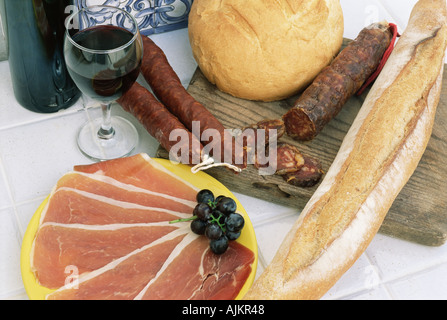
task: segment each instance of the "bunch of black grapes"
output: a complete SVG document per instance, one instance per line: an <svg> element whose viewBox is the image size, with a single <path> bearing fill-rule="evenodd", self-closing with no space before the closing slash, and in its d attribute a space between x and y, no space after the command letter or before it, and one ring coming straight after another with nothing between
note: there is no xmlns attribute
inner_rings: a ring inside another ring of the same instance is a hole
<svg viewBox="0 0 447 320"><path fill-rule="evenodd" d="M228 249L229 241L233 241L239 238L242 230L245 224L245 220L241 214L237 213L237 207L236 203L232 198L220 195L216 199L213 193L207 189L203 189L197 195L197 201L198 203L193 212L195 218L191 223L191 230L198 235L205 235L210 241L210 249L216 254L223 254Z"/></svg>

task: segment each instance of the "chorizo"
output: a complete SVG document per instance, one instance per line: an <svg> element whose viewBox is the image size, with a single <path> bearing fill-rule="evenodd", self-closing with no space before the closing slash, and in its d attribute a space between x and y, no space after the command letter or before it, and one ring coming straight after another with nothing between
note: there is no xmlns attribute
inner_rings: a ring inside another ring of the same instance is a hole
<svg viewBox="0 0 447 320"><path fill-rule="evenodd" d="M138 120L146 129L150 135L157 139L160 143L167 151L171 151L176 145L176 152L170 153L170 157L185 164L191 164L201 160L201 154L203 147L199 140L173 115L167 110L165 106L156 99L150 91L136 82L117 102L122 106L124 110L135 116ZM172 140L170 138L171 134L174 130L178 130L186 136L187 135L188 139ZM188 149L188 154L187 159L181 152ZM179 143L184 145L178 145Z"/></svg>
<svg viewBox="0 0 447 320"><path fill-rule="evenodd" d="M277 148L277 162L276 175L284 175L290 173L294 173L300 170L305 165L305 160L303 156L299 150L294 146L284 143L280 143Z"/></svg>
<svg viewBox="0 0 447 320"><path fill-rule="evenodd" d="M285 173L282 177L287 183L298 187L307 188L315 186L321 179L324 173L321 163L317 160L307 155L303 155L304 164L297 171Z"/></svg>
<svg viewBox="0 0 447 320"><path fill-rule="evenodd" d="M153 91L156 97L165 105L167 109L179 119L191 132L194 132L193 127L194 122L199 122L200 126L200 136L196 136L203 144L208 146L208 150L215 150L216 147L221 153L220 159L215 159L224 161L224 153L231 154L233 162L235 161L234 148L234 138L225 132L225 127L212 113L187 92L176 73L173 69L162 49L155 44L149 37L143 37L144 51L141 73ZM214 138L209 141L205 141L201 138L207 129L217 130L220 135L220 139L214 140ZM237 165L245 166L246 165L237 163ZM239 159L244 158L241 155Z"/></svg>
<svg viewBox="0 0 447 320"><path fill-rule="evenodd" d="M297 147L287 143L283 142L277 144L274 155L270 154L269 142L269 138L279 140L285 133L285 127L284 122L280 119L264 120L249 126L241 131L249 129L255 130L255 135L246 135L245 147L249 156L248 163L253 163L256 169L260 170L269 166L271 161L276 161L275 174L283 177L286 182L297 187L311 187L317 184L321 179L324 174L321 163L317 160L307 155L303 155ZM260 147L257 140L260 139L265 142L265 152L259 152L255 149ZM259 134L266 135L263 139ZM275 134L270 133L273 129Z"/></svg>
<svg viewBox="0 0 447 320"><path fill-rule="evenodd" d="M275 154L270 154L271 149L266 149L266 153L268 153L268 157L262 153L257 153L255 160L254 166L258 169L265 168L270 165L271 160L276 162L275 171L275 175L282 175L295 172L301 169L304 164L304 159L300 151L295 146L285 143L279 143L274 150L276 151Z"/></svg>
<svg viewBox="0 0 447 320"><path fill-rule="evenodd" d="M270 163L269 161L276 161L276 170L275 174L282 177L288 184L298 187L306 188L315 186L321 179L324 173L320 161L307 155L302 154L295 146L282 142L277 145L276 154L274 155L269 154L268 160L266 158L258 159L262 154L257 154L256 161L254 164L257 169L260 170L267 167Z"/></svg>
<svg viewBox="0 0 447 320"><path fill-rule="evenodd" d="M390 25L385 22L373 24L362 30L356 40L350 43L334 60L331 65L323 69L310 86L305 90L292 107L283 117L287 134L295 139L303 141L311 140L316 137L327 123L339 113L349 98L357 92L378 67L386 50L390 45L393 37Z"/></svg>
<svg viewBox="0 0 447 320"><path fill-rule="evenodd" d="M263 133L264 137L264 141L266 145L268 144L270 139L274 139L279 140L285 133L285 127L284 122L280 119L267 119L259 122L255 124L249 126L242 130L252 129L255 130L255 135L256 141L260 138L259 134Z"/></svg>
<svg viewBox="0 0 447 320"><path fill-rule="evenodd" d="M234 134L237 144L243 147L244 164L254 164L256 167L259 162L257 156L262 155L264 163L268 162L266 154L267 148L271 140L277 141L285 134L285 127L283 121L280 119L267 119L248 126L242 129L238 129L234 131ZM263 152L258 152L260 147Z"/></svg>

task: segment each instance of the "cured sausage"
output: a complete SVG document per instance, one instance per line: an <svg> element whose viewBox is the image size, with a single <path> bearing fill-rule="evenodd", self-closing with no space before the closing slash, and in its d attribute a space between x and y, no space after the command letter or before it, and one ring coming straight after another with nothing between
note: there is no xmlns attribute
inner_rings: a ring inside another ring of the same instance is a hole
<svg viewBox="0 0 447 320"><path fill-rule="evenodd" d="M279 143L275 149L266 149L266 153L265 156L262 152L255 154L255 159L254 166L258 169L265 168L270 165L273 160L276 164L275 169L275 175L282 175L295 172L301 169L304 164L304 159L301 153L295 146L285 143ZM271 151L275 151L275 154L270 154Z"/></svg>
<svg viewBox="0 0 447 320"><path fill-rule="evenodd" d="M247 151L248 163L253 163L258 170L268 167L271 161L276 161L275 174L282 176L287 183L299 187L311 187L317 184L321 179L324 173L320 162L316 159L301 153L296 146L284 142L276 143L276 155L272 155L268 152L273 150L269 147L269 139L275 139L277 142L285 133L285 127L284 122L280 119L264 120L249 126L242 130L242 135L245 130L250 129L255 130L255 135L246 135L247 140L244 142L244 146ZM265 143L265 152L258 152L258 138ZM274 134L270 133L274 130ZM265 137L260 136L261 134Z"/></svg>
<svg viewBox="0 0 447 320"><path fill-rule="evenodd" d="M304 163L299 170L292 172L288 172L283 175L284 180L288 183L295 186L305 188L309 188L314 186L319 183L324 173L322 169L321 163L317 160L306 155L302 155Z"/></svg>
<svg viewBox="0 0 447 320"><path fill-rule="evenodd" d="M262 132L264 136L264 141L266 145L268 144L270 139L274 139L279 140L285 133L285 127L284 122L280 119L267 119L259 122L255 124L249 126L242 130L252 129L255 130L255 140L262 138L259 136Z"/></svg>
<svg viewBox="0 0 447 320"><path fill-rule="evenodd" d="M173 115L167 110L165 106L161 103L144 87L138 83L135 83L128 92L125 93L118 101L124 110L134 115L150 134L159 141L162 147L169 151L176 145L176 152L170 152L170 156L176 160L186 164L196 163L201 160L201 154L203 147L199 140ZM188 139L170 140L171 132L173 132L178 129L178 132L188 137ZM180 152L188 150L187 157Z"/></svg>
<svg viewBox="0 0 447 320"><path fill-rule="evenodd" d="M242 144L245 151L248 163L256 164L256 154L259 147L267 148L271 140L277 141L284 135L285 131L285 127L283 121L279 119L266 119L254 124L248 126L242 129L239 134L235 136L240 138L238 141L241 146ZM241 142L240 137L243 137Z"/></svg>
<svg viewBox="0 0 447 320"><path fill-rule="evenodd" d="M275 143L285 134L285 127L283 121L280 119L266 119L254 124L252 124L242 129L237 129L233 131L235 141L239 147L242 147L242 154L245 164L254 164L257 169L259 169L269 162L267 155L270 141L275 141ZM257 158L260 156L262 157L261 161ZM260 162L264 165L259 165Z"/></svg>
<svg viewBox="0 0 447 320"><path fill-rule="evenodd" d="M152 89L156 97L165 105L167 109L179 119L190 131L195 133L193 126L194 122L198 122L200 126L200 136L195 136L200 140L203 134L209 129L217 130L220 135L220 139L216 140L214 138L209 141L201 141L204 145L208 145L208 150L215 151L215 148L222 150L220 159L215 159L224 161L224 153L233 154L234 146L234 139L226 133L224 125L208 110L191 96L183 86L178 76L173 69L162 49L155 44L149 37L143 37L144 51L143 60L141 70L142 74Z"/></svg>
<svg viewBox="0 0 447 320"><path fill-rule="evenodd" d="M279 143L276 149L276 156L268 158L271 161L276 161L276 170L275 174L283 177L283 179L289 184L298 187L305 188L312 187L319 183L324 173L321 163L316 159L307 155L302 154L296 147L287 143ZM258 158L256 160L255 167L259 169L266 167L266 164L261 165ZM262 162L266 163L266 161Z"/></svg>
<svg viewBox="0 0 447 320"><path fill-rule="evenodd" d="M305 162L303 156L299 150L294 146L284 143L280 143L277 148L277 162L276 175L284 175L290 173L294 173L300 170L303 166Z"/></svg>
<svg viewBox="0 0 447 320"><path fill-rule="evenodd" d="M390 46L393 35L389 24L385 22L373 24L362 30L356 40L350 43L337 57L330 66L326 67L303 93L291 109L283 117L287 134L295 139L305 141L311 140L317 136L328 122L338 114L349 98L357 92L378 67L386 50Z"/></svg>

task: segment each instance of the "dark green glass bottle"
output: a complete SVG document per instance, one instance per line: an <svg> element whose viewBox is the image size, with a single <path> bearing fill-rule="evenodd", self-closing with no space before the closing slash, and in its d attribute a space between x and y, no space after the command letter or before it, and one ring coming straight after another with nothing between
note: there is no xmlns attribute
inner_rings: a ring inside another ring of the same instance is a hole
<svg viewBox="0 0 447 320"><path fill-rule="evenodd" d="M80 92L71 79L67 71L63 54L63 42L65 31L64 22L71 10L72 0L5 0L6 17L8 29L9 49L9 62L15 97L22 106L34 112L47 113L55 112L73 105L80 96Z"/></svg>

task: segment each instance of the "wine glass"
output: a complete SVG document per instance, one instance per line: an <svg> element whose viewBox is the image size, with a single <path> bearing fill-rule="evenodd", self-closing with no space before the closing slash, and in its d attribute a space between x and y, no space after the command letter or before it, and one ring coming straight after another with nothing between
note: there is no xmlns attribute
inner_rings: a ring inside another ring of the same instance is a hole
<svg viewBox="0 0 447 320"><path fill-rule="evenodd" d="M137 22L131 14L119 8L103 5L97 5L84 8L71 15L65 22L66 34L64 44L64 54L68 70L72 78L83 94L101 104L102 118L90 120L80 129L77 139L78 146L85 155L94 160L101 161L118 158L130 155L137 145L139 139L137 131L131 123L122 117L111 116L111 106L118 99L133 85L139 75L143 51L143 45Z"/></svg>

